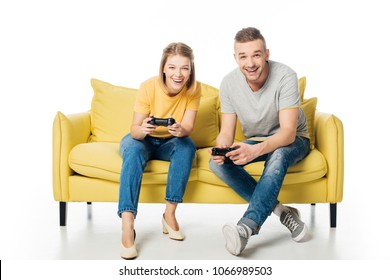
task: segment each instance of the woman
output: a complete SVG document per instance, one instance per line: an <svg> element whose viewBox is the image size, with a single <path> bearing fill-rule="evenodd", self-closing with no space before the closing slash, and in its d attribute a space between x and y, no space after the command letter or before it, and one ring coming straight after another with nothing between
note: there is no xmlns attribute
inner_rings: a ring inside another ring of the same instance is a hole
<svg viewBox="0 0 390 280"><path fill-rule="evenodd" d="M177 206L182 200L189 176L196 148L192 140L188 137L192 131L199 106L201 93L199 84L195 79L195 72L193 52L190 47L182 43L171 43L164 49L160 65L160 71L159 76L150 79L141 84L135 103L133 121L130 133L123 138L120 145L120 152L123 159L120 181L120 189L118 209L118 214L122 220L122 246L121 257L125 259L132 259L138 256L135 240L134 220L136 216L143 171L148 161L154 159L170 161L166 190L166 207L162 217L163 233L167 233L170 238L176 240L183 240L184 236L176 219L175 214ZM163 125L154 124L153 117L160 118L173 118L176 123Z"/></svg>

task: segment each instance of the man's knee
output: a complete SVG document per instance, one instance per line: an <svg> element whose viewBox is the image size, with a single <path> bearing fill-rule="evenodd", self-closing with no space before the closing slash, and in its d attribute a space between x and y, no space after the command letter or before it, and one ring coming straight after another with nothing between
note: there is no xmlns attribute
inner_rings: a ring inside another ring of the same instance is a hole
<svg viewBox="0 0 390 280"><path fill-rule="evenodd" d="M215 163L211 158L209 161L209 168L214 172L215 172L219 169L219 165Z"/></svg>

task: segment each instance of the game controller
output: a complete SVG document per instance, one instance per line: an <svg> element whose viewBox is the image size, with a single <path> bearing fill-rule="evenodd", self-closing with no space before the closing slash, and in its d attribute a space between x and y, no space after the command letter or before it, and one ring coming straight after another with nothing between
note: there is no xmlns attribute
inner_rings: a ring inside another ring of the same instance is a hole
<svg viewBox="0 0 390 280"><path fill-rule="evenodd" d="M225 156L226 154L227 153L234 150L238 149L239 147L235 146L237 147L220 148L215 147L213 148L212 149L212 155L215 156Z"/></svg>
<svg viewBox="0 0 390 280"><path fill-rule="evenodd" d="M171 117L169 118L158 118L152 117L152 119L147 123L154 125L160 126L164 126L173 125L175 123L175 119Z"/></svg>

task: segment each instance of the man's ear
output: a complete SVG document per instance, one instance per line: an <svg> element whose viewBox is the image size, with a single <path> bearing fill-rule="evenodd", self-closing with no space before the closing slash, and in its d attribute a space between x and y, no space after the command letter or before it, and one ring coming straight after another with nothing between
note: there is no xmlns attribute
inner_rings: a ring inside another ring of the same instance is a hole
<svg viewBox="0 0 390 280"><path fill-rule="evenodd" d="M269 49L266 49L265 56L266 54L266 61L270 60L269 59L270 53Z"/></svg>

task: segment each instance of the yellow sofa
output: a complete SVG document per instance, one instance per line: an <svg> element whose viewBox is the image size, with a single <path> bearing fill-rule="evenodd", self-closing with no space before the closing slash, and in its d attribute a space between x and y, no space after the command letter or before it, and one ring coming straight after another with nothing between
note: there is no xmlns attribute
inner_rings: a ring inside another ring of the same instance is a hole
<svg viewBox="0 0 390 280"><path fill-rule="evenodd" d="M53 190L54 200L59 201L60 215L60 226L66 226L67 202L118 202L120 172L122 160L119 151L119 141L129 130L132 119L132 112L136 89L117 86L92 78L91 83L94 93L90 110L82 113L66 115L60 112L56 114L53 124ZM289 168L278 199L283 203L304 203L309 204L330 203L330 227L336 227L336 204L342 201L343 191L344 158L343 143L343 124L335 115L316 111L317 98L304 99L306 80L303 76L299 81L302 105L308 119L312 148L310 153L304 160ZM184 203L224 203L233 204L247 203L219 179L209 168L209 157L208 149L214 145L220 126L220 109L218 89L202 83L202 98L192 137L197 147L197 151L184 198ZM169 162L153 160L148 163L144 172L140 197L140 203L163 203ZM244 166L246 170L257 179L262 175L263 161ZM236 142L244 139L238 122L236 130Z"/></svg>

